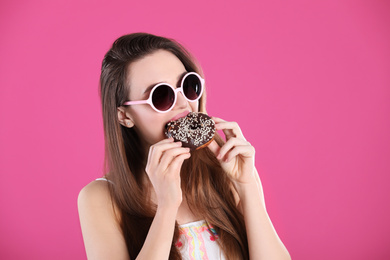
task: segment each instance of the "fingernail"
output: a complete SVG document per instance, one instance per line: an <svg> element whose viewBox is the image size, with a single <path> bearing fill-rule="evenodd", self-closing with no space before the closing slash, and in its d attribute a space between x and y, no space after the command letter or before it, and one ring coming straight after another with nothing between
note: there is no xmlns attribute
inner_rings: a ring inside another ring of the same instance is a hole
<svg viewBox="0 0 390 260"><path fill-rule="evenodd" d="M221 154L218 154L217 159L221 159Z"/></svg>

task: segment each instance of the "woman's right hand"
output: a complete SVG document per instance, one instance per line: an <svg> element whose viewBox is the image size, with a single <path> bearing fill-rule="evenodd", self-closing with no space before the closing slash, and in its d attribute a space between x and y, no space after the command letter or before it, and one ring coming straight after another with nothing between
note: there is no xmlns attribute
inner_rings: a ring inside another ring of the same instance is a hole
<svg viewBox="0 0 390 260"><path fill-rule="evenodd" d="M145 171L147 173L155 191L159 208L173 208L177 209L180 205L182 201L182 192L180 182L180 173L181 167L185 159L187 159L191 156L189 148L183 148L181 142L174 142L173 138L165 139L151 146L149 150L148 159Z"/></svg>

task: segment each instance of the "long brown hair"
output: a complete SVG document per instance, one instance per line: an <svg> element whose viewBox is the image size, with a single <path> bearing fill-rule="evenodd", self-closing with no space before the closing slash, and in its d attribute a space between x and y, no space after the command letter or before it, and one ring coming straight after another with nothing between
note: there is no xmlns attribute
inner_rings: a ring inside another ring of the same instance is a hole
<svg viewBox="0 0 390 260"><path fill-rule="evenodd" d="M114 207L119 211L118 217L131 259L135 259L141 250L157 208L151 202L150 197L142 182L147 159L145 151L135 130L121 125L118 119L117 110L127 99L130 89L126 84L128 65L160 49L169 51L181 61L187 71L203 74L200 68L191 55L184 47L174 40L145 33L135 33L119 37L106 54L102 63L100 85L105 141L105 169L108 173L107 178L114 184L110 184L110 191ZM235 186L223 171L218 161L209 149L202 149L193 152L191 157L184 162L181 169L182 187L183 193L191 210L200 214L208 223L214 227L218 235L218 241L227 259L249 259L248 246L243 216L236 208L234 196L231 189ZM169 259L182 259L175 243L179 236L177 221ZM205 92L199 102L199 112L206 112L205 105ZM216 140L220 146L224 143L222 138L217 135Z"/></svg>

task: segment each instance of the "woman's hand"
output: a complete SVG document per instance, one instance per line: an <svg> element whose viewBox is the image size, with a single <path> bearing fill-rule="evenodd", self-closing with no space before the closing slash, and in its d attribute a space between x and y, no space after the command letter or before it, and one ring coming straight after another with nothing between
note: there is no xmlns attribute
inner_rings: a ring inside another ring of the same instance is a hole
<svg viewBox="0 0 390 260"><path fill-rule="evenodd" d="M242 133L240 128L236 122L228 122L219 118L213 117L212 118L215 123L216 130L222 130L224 133L226 138L226 142L221 148L214 140L209 146L210 150L214 153L220 162L223 169L237 184L247 184L254 183L256 180L255 176L256 172L254 162L255 148L248 142L247 142Z"/></svg>
<svg viewBox="0 0 390 260"><path fill-rule="evenodd" d="M172 137L168 139L165 139L151 146L149 150L148 160L145 171L147 173L155 191L157 198L158 207L174 208L178 208L182 201L182 194L180 182L180 171L183 161L191 156L188 148L182 147L182 142L174 142Z"/></svg>

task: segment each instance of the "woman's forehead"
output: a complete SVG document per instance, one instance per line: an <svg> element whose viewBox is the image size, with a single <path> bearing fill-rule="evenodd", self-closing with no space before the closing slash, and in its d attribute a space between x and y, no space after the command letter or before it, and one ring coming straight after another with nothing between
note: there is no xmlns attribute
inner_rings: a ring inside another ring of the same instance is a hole
<svg viewBox="0 0 390 260"><path fill-rule="evenodd" d="M145 57L130 64L128 68L128 76L127 80L132 92L143 92L144 89L153 84L156 84L162 82L166 82L171 84L175 84L180 76L185 72L185 68L181 61L173 54L171 52L164 50L159 50L155 52L146 56Z"/></svg>

